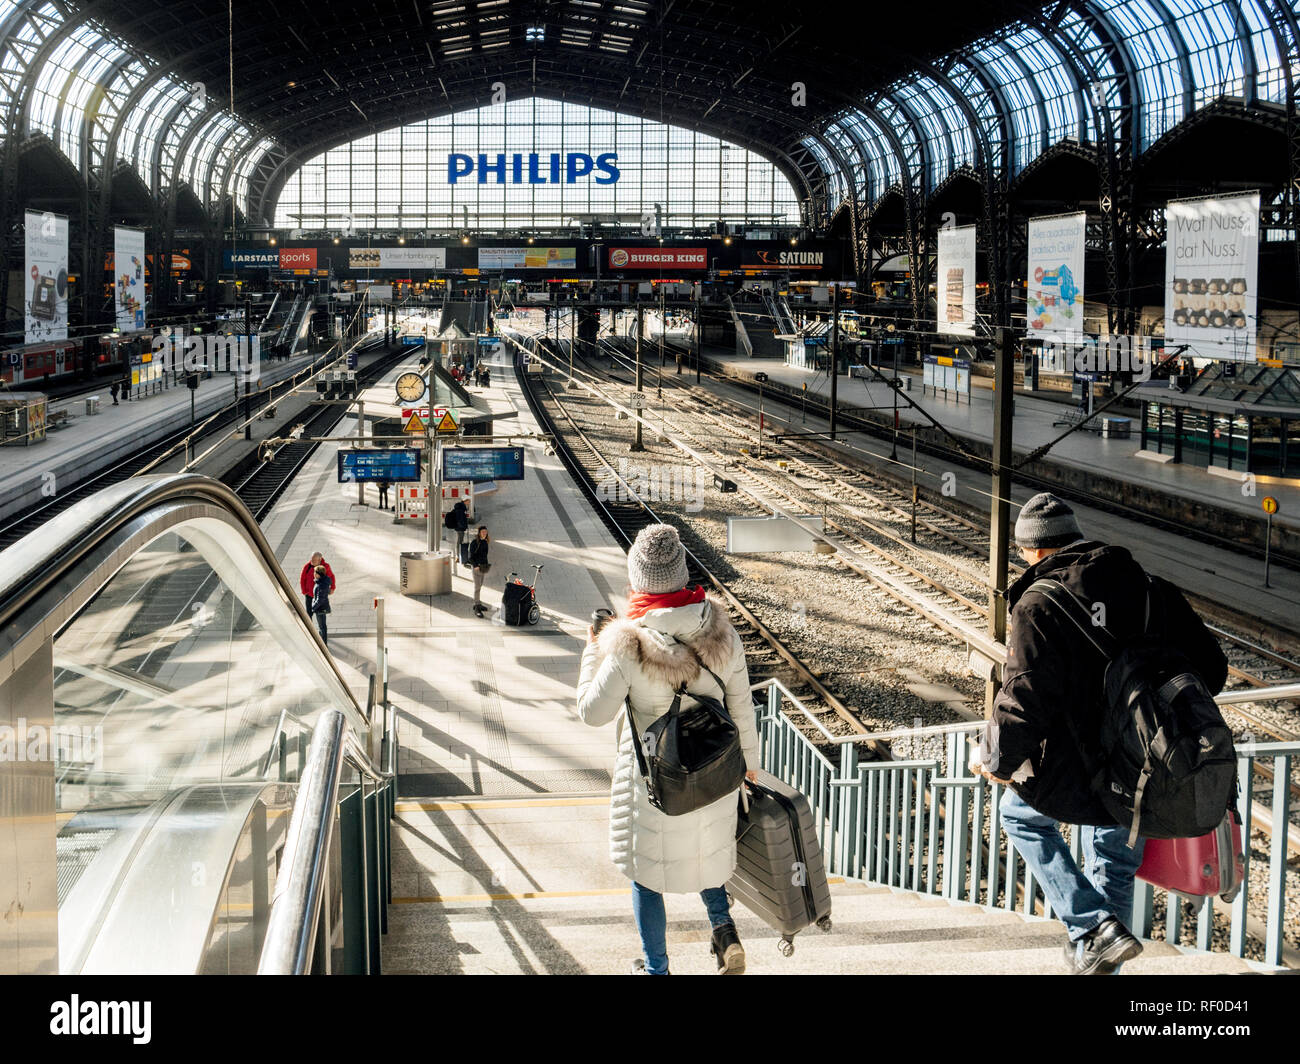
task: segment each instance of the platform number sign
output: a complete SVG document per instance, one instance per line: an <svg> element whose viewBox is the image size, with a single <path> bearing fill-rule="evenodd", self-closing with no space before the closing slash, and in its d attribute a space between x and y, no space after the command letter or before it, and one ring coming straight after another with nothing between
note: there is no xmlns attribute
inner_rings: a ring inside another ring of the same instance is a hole
<svg viewBox="0 0 1300 1064"><path fill-rule="evenodd" d="M630 400L629 404L633 410L640 410L644 408L645 398L645 393L640 391L635 391L630 394Z"/></svg>

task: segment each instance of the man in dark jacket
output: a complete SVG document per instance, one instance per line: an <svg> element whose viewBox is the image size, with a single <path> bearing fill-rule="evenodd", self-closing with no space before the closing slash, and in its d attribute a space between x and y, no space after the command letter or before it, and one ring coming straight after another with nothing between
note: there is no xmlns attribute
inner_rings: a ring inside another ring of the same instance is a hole
<svg viewBox="0 0 1300 1064"><path fill-rule="evenodd" d="M1182 652L1213 694L1223 689L1227 662L1215 639L1173 585L1147 575L1126 549L1084 539L1070 506L1049 493L1039 493L1023 506L1015 527L1016 546L1030 567L1008 590L1009 624L1004 678L978 756L983 776L1008 786L1000 809L1006 832L1070 934L1065 960L1078 974L1111 974L1143 948L1125 926L1131 916L1135 874L1141 862L1142 840L1128 847L1128 827L1116 825L1092 790L1090 768L1099 743L1104 710L1103 687L1106 659L1042 593L1027 590L1037 579L1057 580L1089 607L1095 622L1123 641L1150 632ZM1086 870L1079 870L1058 829L1058 821L1078 825Z"/></svg>

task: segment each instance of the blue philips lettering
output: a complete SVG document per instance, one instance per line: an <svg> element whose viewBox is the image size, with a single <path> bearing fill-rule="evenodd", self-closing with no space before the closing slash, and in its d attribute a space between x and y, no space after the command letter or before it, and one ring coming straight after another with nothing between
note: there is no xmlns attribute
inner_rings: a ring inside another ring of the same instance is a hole
<svg viewBox="0 0 1300 1064"><path fill-rule="evenodd" d="M539 175L539 157L537 153L530 153L529 158L529 177L528 179L530 184L542 184L546 183L546 178Z"/></svg>
<svg viewBox="0 0 1300 1064"><path fill-rule="evenodd" d="M617 153L603 153L596 158L596 169L603 171L606 176L598 176L594 179L597 184L609 184L617 182L620 176L618 168L613 165L617 160Z"/></svg>
<svg viewBox="0 0 1300 1064"><path fill-rule="evenodd" d="M455 184L459 178L472 173L474 168L474 159L469 155L457 153L448 156L448 184Z"/></svg>
<svg viewBox="0 0 1300 1064"><path fill-rule="evenodd" d="M512 182L518 184L523 182L523 174L522 170L523 164L523 158L521 154L515 153L512 157Z"/></svg>
<svg viewBox="0 0 1300 1064"><path fill-rule="evenodd" d="M566 183L573 184L578 177L587 176L593 169L594 164L591 155L570 152L567 156Z"/></svg>
<svg viewBox="0 0 1300 1064"><path fill-rule="evenodd" d="M488 156L484 154L478 154L478 171L477 182L481 184L486 183L488 172L496 173L497 183L501 184L505 183L505 154L498 153L496 157L496 163L488 164Z"/></svg>
<svg viewBox="0 0 1300 1064"><path fill-rule="evenodd" d="M552 153L550 156L550 182L557 185L560 181L560 157L558 153Z"/></svg>

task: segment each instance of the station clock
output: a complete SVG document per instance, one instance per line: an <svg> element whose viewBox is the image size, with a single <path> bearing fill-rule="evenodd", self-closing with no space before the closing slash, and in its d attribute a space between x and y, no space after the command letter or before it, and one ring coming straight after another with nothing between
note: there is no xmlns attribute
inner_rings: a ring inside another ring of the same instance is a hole
<svg viewBox="0 0 1300 1064"><path fill-rule="evenodd" d="M396 391L398 399L409 403L419 401L424 395L426 391L426 381L422 375L414 372L407 372L400 375L396 382Z"/></svg>

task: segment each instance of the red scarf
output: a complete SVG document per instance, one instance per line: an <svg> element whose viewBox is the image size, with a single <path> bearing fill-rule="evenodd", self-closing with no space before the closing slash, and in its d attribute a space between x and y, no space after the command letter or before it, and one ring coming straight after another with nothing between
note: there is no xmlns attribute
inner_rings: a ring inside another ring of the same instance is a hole
<svg viewBox="0 0 1300 1064"><path fill-rule="evenodd" d="M658 594L634 591L629 595L626 615L627 619L638 619L652 609L671 608L703 602L705 598L705 591L701 584L692 589L687 588L674 592Z"/></svg>

